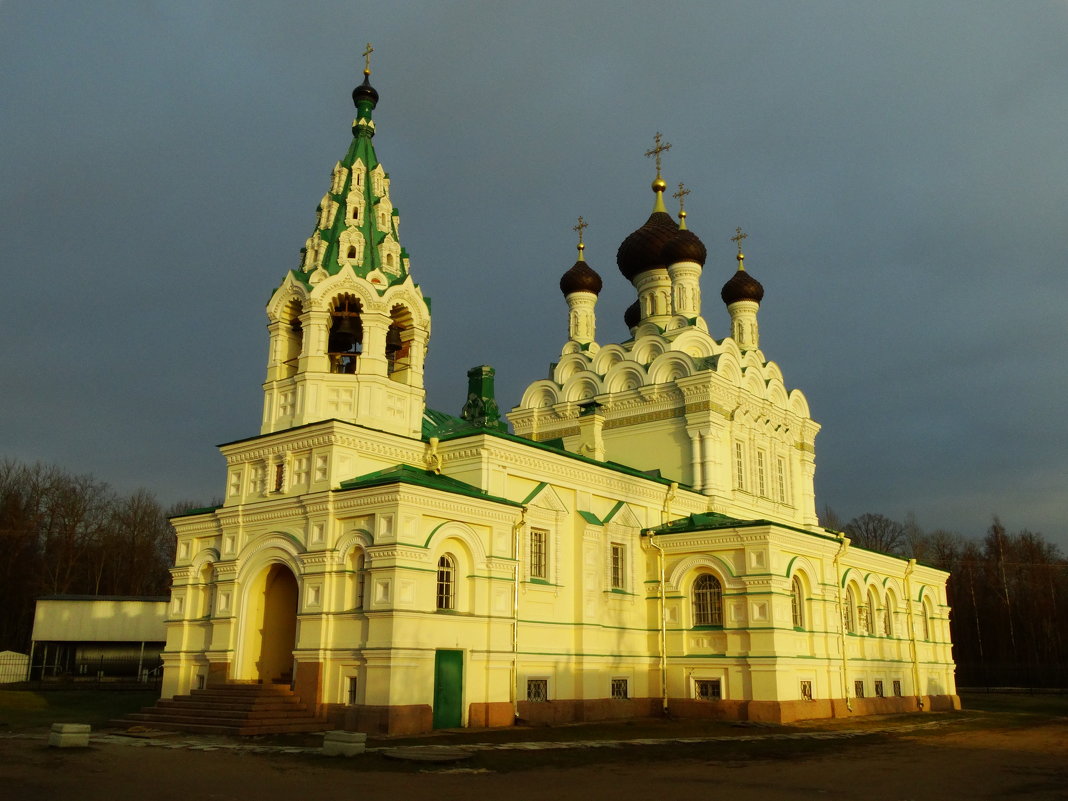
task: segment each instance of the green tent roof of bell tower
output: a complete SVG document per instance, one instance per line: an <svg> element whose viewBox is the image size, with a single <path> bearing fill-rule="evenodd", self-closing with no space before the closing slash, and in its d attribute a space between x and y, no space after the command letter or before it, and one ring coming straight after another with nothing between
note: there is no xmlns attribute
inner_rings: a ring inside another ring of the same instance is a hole
<svg viewBox="0 0 1068 801"><path fill-rule="evenodd" d="M302 252L302 265L292 273L298 280L309 286L338 273L347 265L358 275L370 281L380 292L405 280L408 274L408 254L400 244L398 233L399 215L389 196L389 175L382 170L373 145L375 129L372 113L378 102L378 93L369 83L370 69L365 69L364 82L352 92L357 114L352 127L353 139L343 159L334 167L330 188L317 209L316 227Z"/></svg>

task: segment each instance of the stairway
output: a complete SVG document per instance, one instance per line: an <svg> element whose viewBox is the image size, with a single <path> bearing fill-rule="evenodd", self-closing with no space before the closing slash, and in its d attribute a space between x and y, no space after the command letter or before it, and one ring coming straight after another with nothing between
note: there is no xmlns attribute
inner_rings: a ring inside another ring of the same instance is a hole
<svg viewBox="0 0 1068 801"><path fill-rule="evenodd" d="M249 735L323 731L330 728L326 721L315 718L304 703L285 685L242 683L229 683L193 691L189 694L157 701L155 705L111 722L118 727L143 727L153 729L224 735Z"/></svg>

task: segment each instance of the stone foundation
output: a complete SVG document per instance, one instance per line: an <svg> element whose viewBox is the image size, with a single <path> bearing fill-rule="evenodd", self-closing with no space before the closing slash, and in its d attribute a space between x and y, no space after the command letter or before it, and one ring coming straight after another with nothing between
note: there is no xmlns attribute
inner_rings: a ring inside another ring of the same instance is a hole
<svg viewBox="0 0 1068 801"><path fill-rule="evenodd" d="M669 699L668 716L676 718L787 723L803 720L852 717L870 715L960 710L960 699L955 695L850 699L851 710L845 699L819 699L811 701L772 701ZM537 702L519 701L518 718L513 720L512 705L506 702L470 703L467 727L474 728L508 727L517 722L532 725L558 725L571 723L661 717L663 713L660 698L642 698L625 700L601 699ZM432 730L432 709L429 705L375 706L330 704L322 706L323 712L332 725L344 730L393 735L426 733Z"/></svg>

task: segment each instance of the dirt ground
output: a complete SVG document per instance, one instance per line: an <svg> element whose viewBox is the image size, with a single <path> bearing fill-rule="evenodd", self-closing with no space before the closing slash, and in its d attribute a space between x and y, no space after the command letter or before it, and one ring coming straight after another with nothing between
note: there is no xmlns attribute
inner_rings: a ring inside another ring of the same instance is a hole
<svg viewBox="0 0 1068 801"><path fill-rule="evenodd" d="M0 798L16 801L53 801L59 797L89 801L123 801L142 798L154 801L271 801L275 799L359 797L368 792L411 801L486 798L522 801L529 799L592 799L727 798L732 800L829 798L902 801L999 798L1068 799L1068 717L1045 718L959 715L934 728L868 734L847 739L778 740L761 738L762 731L738 732L759 738L726 742L661 745L626 745L615 748L532 751L483 751L456 765L430 766L392 761L376 753L353 758L328 758L317 755L259 754L246 751L201 751L100 743L85 749L49 749L42 740L20 737L0 739Z"/></svg>

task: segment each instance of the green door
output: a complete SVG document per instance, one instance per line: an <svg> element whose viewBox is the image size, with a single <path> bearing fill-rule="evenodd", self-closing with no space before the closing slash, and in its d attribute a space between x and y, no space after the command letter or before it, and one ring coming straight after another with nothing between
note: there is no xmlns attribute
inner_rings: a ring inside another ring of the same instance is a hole
<svg viewBox="0 0 1068 801"><path fill-rule="evenodd" d="M435 729L458 727L462 725L462 694L463 652L458 650L437 650L435 656L433 723Z"/></svg>

